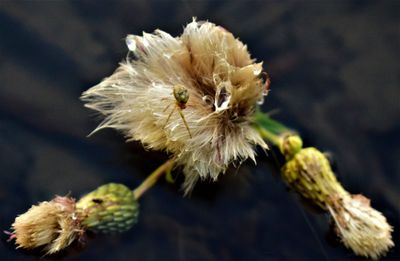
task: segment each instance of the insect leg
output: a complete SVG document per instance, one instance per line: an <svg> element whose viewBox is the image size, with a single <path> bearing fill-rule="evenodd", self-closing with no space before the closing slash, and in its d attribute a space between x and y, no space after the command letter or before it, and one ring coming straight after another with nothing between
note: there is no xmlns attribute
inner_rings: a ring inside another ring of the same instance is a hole
<svg viewBox="0 0 400 261"><path fill-rule="evenodd" d="M188 125L180 108L178 108L178 111L182 119L187 130L190 137L191 139L192 137L192 136Z"/></svg>
<svg viewBox="0 0 400 261"><path fill-rule="evenodd" d="M168 116L168 117L165 123L163 128L165 128L169 121L172 115L176 108L176 106L174 106L172 110Z"/></svg>

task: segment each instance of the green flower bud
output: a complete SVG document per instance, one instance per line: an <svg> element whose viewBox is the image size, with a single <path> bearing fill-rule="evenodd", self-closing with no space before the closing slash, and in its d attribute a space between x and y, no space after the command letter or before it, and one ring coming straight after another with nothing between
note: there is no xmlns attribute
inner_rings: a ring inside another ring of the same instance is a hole
<svg viewBox="0 0 400 261"><path fill-rule="evenodd" d="M116 232L122 232L128 230L137 222L139 211L139 205L134 196L133 192L127 187L125 185L113 183L109 183L100 187L81 198L76 204L76 207L80 215L82 226L92 231L105 233Z"/></svg>
<svg viewBox="0 0 400 261"><path fill-rule="evenodd" d="M294 189L304 197L309 199L314 203L322 208L322 209L327 210L326 204L328 204L331 196L338 194L343 196L348 194L337 180L331 168L328 160L325 155L315 148L311 147L309 148L302 149L297 153L282 167L281 172L282 176L287 183Z"/></svg>
<svg viewBox="0 0 400 261"><path fill-rule="evenodd" d="M281 152L285 157L286 159L290 159L291 158L302 149L302 147L303 143L301 138L297 135L293 134L289 134L284 137L283 138L279 145L279 148Z"/></svg>

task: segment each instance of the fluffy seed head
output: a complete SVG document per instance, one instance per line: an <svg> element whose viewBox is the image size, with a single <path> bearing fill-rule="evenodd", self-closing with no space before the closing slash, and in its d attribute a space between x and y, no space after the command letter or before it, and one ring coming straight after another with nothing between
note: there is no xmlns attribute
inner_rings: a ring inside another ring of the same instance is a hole
<svg viewBox="0 0 400 261"><path fill-rule="evenodd" d="M79 235L81 231L75 215L75 202L72 198L58 196L50 202L45 201L33 206L25 213L18 216L12 226L13 232L10 238L15 238L18 248L31 249L44 246L47 254L53 254L69 246Z"/></svg>
<svg viewBox="0 0 400 261"><path fill-rule="evenodd" d="M254 62L244 44L223 28L209 22L198 22L194 20L186 26L182 35L176 38L158 29L152 34L143 33L143 36L129 35L126 40L132 57L123 62L113 74L94 87L83 93L82 99L87 102L86 106L102 113L106 117L96 130L109 127L121 130L129 140L140 140L146 147L171 153L177 164L182 166L186 178L184 185L187 193L199 178L209 178L216 180L219 174L224 172L231 162L255 158L254 145L267 147L261 137L251 126L251 121L257 102L262 101L265 85L261 77L263 64ZM185 95L177 95L177 85L188 91Z"/></svg>
<svg viewBox="0 0 400 261"><path fill-rule="evenodd" d="M387 222L386 218L378 211L371 207L369 199L361 195L354 195L342 198L332 198L332 202L328 207L334 219L337 232L345 246L353 250L355 254L376 260L387 252L394 244L391 236L392 228Z"/></svg>

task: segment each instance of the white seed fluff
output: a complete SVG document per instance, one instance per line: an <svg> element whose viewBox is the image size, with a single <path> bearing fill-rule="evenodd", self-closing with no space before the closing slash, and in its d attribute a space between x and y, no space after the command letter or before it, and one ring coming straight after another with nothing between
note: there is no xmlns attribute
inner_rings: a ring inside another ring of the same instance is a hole
<svg viewBox="0 0 400 261"><path fill-rule="evenodd" d="M255 63L244 44L223 28L209 22L198 22L194 20L185 27L181 37L174 37L158 29L152 34L145 33L141 36L129 35L126 40L131 57L127 58L110 77L83 93L82 97L87 107L96 110L106 117L95 131L104 128L114 128L122 131L129 140L141 141L147 148L166 151L171 154L178 166L182 166L185 177L184 187L187 194L199 178L217 180L219 174L224 173L230 163L250 158L255 161L255 144L267 149L266 144L257 132L251 127L251 119L258 101L263 99L262 63ZM176 108L169 120L169 115L177 104L172 91L176 85L181 85L188 90L189 98L184 109ZM177 110L181 110L189 128L190 134Z"/></svg>
<svg viewBox="0 0 400 261"><path fill-rule="evenodd" d="M385 255L394 245L391 234L393 229L388 223L385 217L378 211L371 207L369 199L361 195L350 195L343 198L340 206L327 206L334 219L336 226L336 230L338 234L345 246L353 250L355 254L376 260Z"/></svg>

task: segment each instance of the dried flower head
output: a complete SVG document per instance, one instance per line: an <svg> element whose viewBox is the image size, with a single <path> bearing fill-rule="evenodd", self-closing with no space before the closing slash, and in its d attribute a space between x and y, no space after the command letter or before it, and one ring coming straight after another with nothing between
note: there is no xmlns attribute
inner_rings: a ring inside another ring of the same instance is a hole
<svg viewBox="0 0 400 261"><path fill-rule="evenodd" d="M25 213L18 216L12 226L13 232L10 238L15 238L18 248L32 249L43 246L47 254L53 254L69 246L80 234L81 230L78 223L76 222L75 209L75 202L72 198L56 196L56 198L48 202L42 202L38 205L34 205Z"/></svg>
<svg viewBox="0 0 400 261"><path fill-rule="evenodd" d="M287 160L281 171L283 177L288 184L295 190L304 197L309 199L315 204L325 210L329 211L332 216L336 226L336 232L341 239L345 246L353 250L356 255L377 259L388 251L394 245L391 234L392 228L388 223L385 217L378 211L371 207L369 199L361 195L352 195L345 190L337 180L325 155L315 148L301 148L302 143L300 137L292 136L286 136L281 141L280 147Z"/></svg>
<svg viewBox="0 0 400 261"><path fill-rule="evenodd" d="M362 195L352 195L341 199L337 198L332 200L333 204L327 205L336 225L336 230L338 234L345 246L353 250L355 254L376 260L387 252L394 244L391 236L392 228L388 223L386 219L381 213L370 206L370 200Z"/></svg>
<svg viewBox="0 0 400 261"><path fill-rule="evenodd" d="M82 97L88 107L98 111L104 115L105 119L95 131L104 128L115 128L121 130L129 140L139 140L148 148L170 152L178 165L182 165L185 176L184 186L187 193L199 178L209 178L216 180L219 174L225 172L229 164L237 160L241 161L250 158L255 160L254 146L259 145L268 148L261 137L251 125L251 119L257 103L263 99L263 95L267 93L262 77L262 63L256 63L251 58L246 46L225 29L209 22L198 22L194 20L186 26L182 35L175 38L159 29L152 34L143 33L143 36L129 35L126 40L130 52L134 57L122 62L116 71L102 82L83 93ZM171 106L176 106L177 99L173 89L182 85L187 91L187 99L184 108L179 108L179 113L170 114Z"/></svg>

